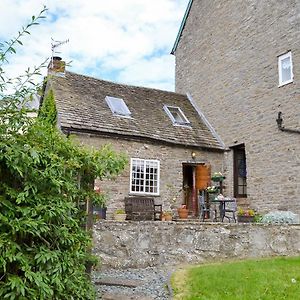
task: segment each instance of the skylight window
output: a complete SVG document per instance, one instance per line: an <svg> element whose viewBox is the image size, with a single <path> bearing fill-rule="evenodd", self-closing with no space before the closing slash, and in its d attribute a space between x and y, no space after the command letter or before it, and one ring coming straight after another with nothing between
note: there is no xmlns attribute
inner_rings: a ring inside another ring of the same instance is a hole
<svg viewBox="0 0 300 300"><path fill-rule="evenodd" d="M120 116L129 117L131 116L131 113L128 108L126 104L122 98L112 97L107 95L105 99L107 103L113 114Z"/></svg>
<svg viewBox="0 0 300 300"><path fill-rule="evenodd" d="M183 112L179 107L171 106L164 106L164 109L167 114L175 126L176 125L190 125L190 123L186 117Z"/></svg>

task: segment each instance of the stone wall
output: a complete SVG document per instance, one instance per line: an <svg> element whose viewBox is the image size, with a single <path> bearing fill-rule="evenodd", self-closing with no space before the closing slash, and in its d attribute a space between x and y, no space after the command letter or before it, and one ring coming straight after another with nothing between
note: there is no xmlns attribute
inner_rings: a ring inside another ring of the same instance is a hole
<svg viewBox="0 0 300 300"><path fill-rule="evenodd" d="M248 195L252 206L262 212L278 209L286 209L300 213L300 135L278 130L276 120L278 111L282 111L285 128L300 129L300 50L299 46L300 34L300 2L293 0L280 1L274 0L194 0L176 52L176 91L182 93L189 92L195 101L228 147L244 143L246 148ZM278 70L277 57L290 49L292 53L294 82L278 88ZM226 162L228 179L232 178L232 155L228 153Z"/></svg>
<svg viewBox="0 0 300 300"><path fill-rule="evenodd" d="M160 161L160 196L154 196L156 203L163 203L163 210L169 210L174 209L183 203L183 194L177 192L182 189L183 179L182 164L188 162L203 162L210 163L212 167L212 172L223 171L223 153L185 147L163 145L158 143L154 144L143 142L131 141L119 139L106 138L93 135L82 134L77 136L80 142L86 146L98 149L105 144L110 144L115 151L125 153L128 158L128 163L122 173L114 180L107 180L99 183L101 189L107 193L108 197L108 218L111 217L115 209L120 208L124 208L124 198L129 196L130 182L130 158L155 159ZM191 153L193 150L196 154L196 159L191 161ZM173 198L177 195L176 202L171 203Z"/></svg>
<svg viewBox="0 0 300 300"><path fill-rule="evenodd" d="M103 267L122 268L133 268L153 266L209 262L217 260L253 258L284 255L300 255L300 225L284 225L238 224L220 224L189 222L133 222L99 221L94 228L94 253L101 259Z"/></svg>

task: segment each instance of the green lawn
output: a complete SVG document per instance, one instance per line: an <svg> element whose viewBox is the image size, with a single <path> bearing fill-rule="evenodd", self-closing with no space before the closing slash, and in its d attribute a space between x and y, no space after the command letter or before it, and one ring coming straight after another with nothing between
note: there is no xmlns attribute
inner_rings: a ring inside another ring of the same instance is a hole
<svg viewBox="0 0 300 300"><path fill-rule="evenodd" d="M280 257L270 259L252 260L218 263L206 265L194 266L179 270L173 275L171 281L174 292L174 299L179 300L194 300L198 299L209 300L281 300L286 299L295 300L300 299L300 257Z"/></svg>

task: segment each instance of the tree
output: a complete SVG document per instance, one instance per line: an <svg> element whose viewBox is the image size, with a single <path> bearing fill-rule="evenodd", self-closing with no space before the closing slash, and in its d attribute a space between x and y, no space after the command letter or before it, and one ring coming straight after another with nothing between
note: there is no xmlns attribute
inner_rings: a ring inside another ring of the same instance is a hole
<svg viewBox="0 0 300 300"><path fill-rule="evenodd" d="M92 189L93 180L97 177L103 178L117 175L125 167L126 159L112 151L108 146L98 151L86 149L78 146L70 139L60 133L55 126L55 101L52 91L46 97L39 118L34 121L27 116L25 102L35 91L37 87L31 80L32 74L39 74L39 67L27 72L27 76L20 85L15 87L12 94L4 94L10 81L5 79L3 65L7 60L7 55L16 52L14 45L21 44L20 39L45 13L45 7L37 17L33 17L30 23L11 42L1 44L0 53L0 90L1 94L0 161L0 299L60 299L94 299L95 295L92 285L85 271L87 261L91 260L89 252L91 245L91 238L84 228L85 216L81 208L88 199L92 200L99 196ZM8 45L5 50L3 45Z"/></svg>

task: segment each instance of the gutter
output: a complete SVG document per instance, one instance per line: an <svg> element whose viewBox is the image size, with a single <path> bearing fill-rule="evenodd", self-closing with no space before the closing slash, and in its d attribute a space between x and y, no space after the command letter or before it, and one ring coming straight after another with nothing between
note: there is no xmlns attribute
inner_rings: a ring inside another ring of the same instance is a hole
<svg viewBox="0 0 300 300"><path fill-rule="evenodd" d="M278 112L278 118L276 120L278 127L279 130L286 132L292 133L296 133L300 134L300 130L296 129L285 128L282 124L283 124L282 112Z"/></svg>

